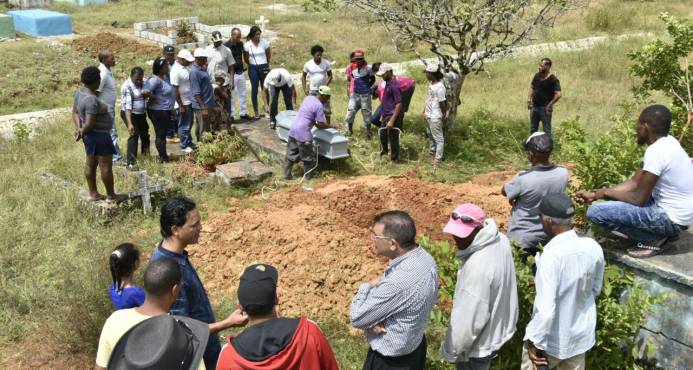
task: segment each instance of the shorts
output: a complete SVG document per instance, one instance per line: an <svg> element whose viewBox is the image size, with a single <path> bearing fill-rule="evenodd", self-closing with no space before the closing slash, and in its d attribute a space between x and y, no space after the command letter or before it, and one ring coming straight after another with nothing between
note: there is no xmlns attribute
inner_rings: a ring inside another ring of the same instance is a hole
<svg viewBox="0 0 693 370"><path fill-rule="evenodd" d="M93 131L84 135L82 139L85 147L85 151L87 156L100 156L104 157L108 156L112 156L116 153L114 145L109 132L93 132Z"/></svg>

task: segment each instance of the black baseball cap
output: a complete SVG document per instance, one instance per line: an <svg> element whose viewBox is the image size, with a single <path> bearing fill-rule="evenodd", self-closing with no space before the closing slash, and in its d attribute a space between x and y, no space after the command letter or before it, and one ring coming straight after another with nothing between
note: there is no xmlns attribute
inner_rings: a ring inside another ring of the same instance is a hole
<svg viewBox="0 0 693 370"><path fill-rule="evenodd" d="M551 136L543 132L535 132L528 137L525 141L524 145L524 149L539 153L550 153L553 149L554 144Z"/></svg>
<svg viewBox="0 0 693 370"><path fill-rule="evenodd" d="M256 264L250 266L245 269L240 279L239 286L237 293L239 303L243 306L256 305L256 306L269 307L274 306L276 297L276 292L278 277L278 271L273 266L265 264Z"/></svg>
<svg viewBox="0 0 693 370"><path fill-rule="evenodd" d="M575 210L573 203L569 197L562 193L551 193L544 196L540 203L538 208L541 215L561 219L566 219L574 216Z"/></svg>
<svg viewBox="0 0 693 370"><path fill-rule="evenodd" d="M175 47L171 45L167 45L163 47L163 52L168 54L169 53L174 53L175 51Z"/></svg>

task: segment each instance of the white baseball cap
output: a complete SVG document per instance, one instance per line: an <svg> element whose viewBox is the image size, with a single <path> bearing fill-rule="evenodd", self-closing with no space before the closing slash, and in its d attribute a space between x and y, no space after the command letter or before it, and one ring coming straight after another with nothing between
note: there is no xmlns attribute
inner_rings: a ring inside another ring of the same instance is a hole
<svg viewBox="0 0 693 370"><path fill-rule="evenodd" d="M189 62L194 62L195 58L194 57L190 51L186 49L182 49L178 52L177 57L185 60Z"/></svg>
<svg viewBox="0 0 693 370"><path fill-rule="evenodd" d="M439 71L439 65L435 63L431 63L427 65L425 69L426 72L434 73Z"/></svg>
<svg viewBox="0 0 693 370"><path fill-rule="evenodd" d="M207 58L208 56L208 55L207 51L203 48L196 48L194 52L194 57L197 58Z"/></svg>
<svg viewBox="0 0 693 370"><path fill-rule="evenodd" d="M391 71L393 70L392 66L388 64L382 63L384 64L381 64L376 75L379 76L383 76L386 72Z"/></svg>

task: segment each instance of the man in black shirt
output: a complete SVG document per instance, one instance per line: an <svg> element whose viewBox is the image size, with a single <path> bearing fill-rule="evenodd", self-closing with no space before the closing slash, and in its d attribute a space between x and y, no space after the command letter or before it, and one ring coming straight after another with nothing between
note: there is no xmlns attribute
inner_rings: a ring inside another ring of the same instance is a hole
<svg viewBox="0 0 693 370"><path fill-rule="evenodd" d="M246 83L244 75L245 70L243 60L244 43L241 39L241 30L238 28L232 28L231 37L224 45L230 49L235 60L234 69L234 88L230 97L230 113L231 123L235 118L236 109L234 100L238 100L239 104L239 109L240 119L246 121L251 119L247 113L247 107L246 98L247 94Z"/></svg>
<svg viewBox="0 0 693 370"><path fill-rule="evenodd" d="M554 75L549 72L552 64L550 58L543 58L539 64L538 71L532 79L528 97L528 108L530 111L530 135L538 130L540 120L543 126L543 130L546 134L551 135L551 123L553 107L557 101L561 98L561 89L559 80Z"/></svg>

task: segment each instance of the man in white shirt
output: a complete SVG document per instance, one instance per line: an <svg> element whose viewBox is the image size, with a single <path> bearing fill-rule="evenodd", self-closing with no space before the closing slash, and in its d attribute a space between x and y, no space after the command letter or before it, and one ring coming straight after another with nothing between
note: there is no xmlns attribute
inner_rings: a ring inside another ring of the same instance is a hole
<svg viewBox="0 0 693 370"><path fill-rule="evenodd" d="M322 59L322 55L324 51L323 47L319 45L314 45L310 51L313 58L305 63L301 79L303 90L306 96L310 95L314 96L318 96L318 89L322 86L329 86L333 78L331 68L331 64L326 60ZM323 105L325 118L328 125L331 123L331 107L330 102L328 99ZM309 77L309 87L308 89L306 77Z"/></svg>
<svg viewBox="0 0 693 370"><path fill-rule="evenodd" d="M113 125L110 132L111 139L113 142L115 149L115 153L113 156L113 162L121 161L122 157L118 142L117 128L115 122L116 83L110 68L116 65L114 54L109 50L101 50L98 55L98 59L100 63L98 67L100 71L101 82L98 90L100 99L107 105L109 114L112 116Z"/></svg>
<svg viewBox="0 0 693 370"><path fill-rule="evenodd" d="M509 240L498 228L492 218L486 218L483 210L475 204L461 204L453 211L443 232L452 235L456 246L456 256L462 261L457 276L451 316L446 338L440 349L441 356L445 361L456 362L456 370L489 370L492 360L505 342L511 339L516 330L518 315L518 298L514 264Z"/></svg>
<svg viewBox="0 0 693 370"><path fill-rule="evenodd" d="M536 293L532 318L525 331L521 370L534 370L535 366L548 365L549 369L564 370L581 370L585 368L585 353L596 344L596 323L597 317L596 302L601 290L604 271L604 259L602 250L599 244L591 238L581 237L572 229L573 223L574 207L570 198L560 192L545 195L538 208L544 232L552 238L536 257L537 271L535 278Z"/></svg>
<svg viewBox="0 0 693 370"><path fill-rule="evenodd" d="M189 65L196 60L189 50L181 49L177 55L177 59L170 72L170 79L171 85L176 89L176 101L179 108L178 123L178 132L180 140L180 147L184 153L191 153L196 147L193 143L191 132L193 120L192 99L192 95L190 87L190 72Z"/></svg>
<svg viewBox="0 0 693 370"><path fill-rule="evenodd" d="M234 70L235 60L230 49L223 45L223 37L219 31L213 31L211 39L214 44L207 46L208 59L207 57L207 71L210 77L215 76L217 72L222 72L229 76L234 76ZM229 78L229 87L232 91L234 87L234 78Z"/></svg>
<svg viewBox="0 0 693 370"><path fill-rule="evenodd" d="M293 106L296 105L296 93L293 78L289 72L283 68L275 68L270 71L264 81L263 86L263 96L264 104L270 106L270 129L276 129L276 116L278 113L278 107L279 93L282 93L286 108L286 110L293 110Z"/></svg>
<svg viewBox="0 0 693 370"><path fill-rule="evenodd" d="M434 155L433 166L436 167L443 158L444 150L444 127L446 108L446 89L443 81L444 75L437 64L429 64L425 70L427 79L430 81L426 103L424 109L423 116L426 122L426 131L431 144L429 149L430 153Z"/></svg>
<svg viewBox="0 0 693 370"><path fill-rule="evenodd" d="M580 192L575 195L581 202L588 203L602 199L610 201L592 204L587 211L587 218L595 224L618 235L624 235L637 243L635 247L628 250L630 256L636 258L651 257L664 251L667 241L676 240L680 232L693 224L693 164L689 156L676 139L669 135L672 115L667 107L660 105L653 105L644 109L640 115L637 130L638 143L649 145L644 156L642 168L638 169L631 179L612 187Z"/></svg>

